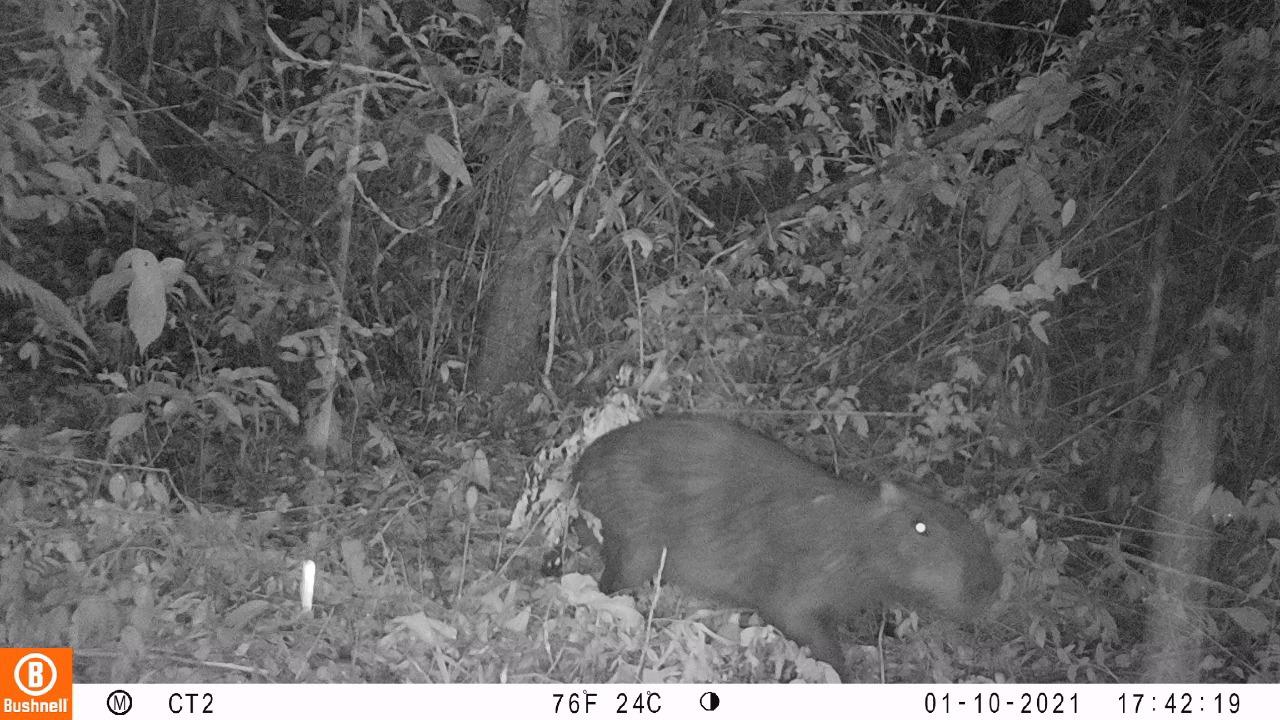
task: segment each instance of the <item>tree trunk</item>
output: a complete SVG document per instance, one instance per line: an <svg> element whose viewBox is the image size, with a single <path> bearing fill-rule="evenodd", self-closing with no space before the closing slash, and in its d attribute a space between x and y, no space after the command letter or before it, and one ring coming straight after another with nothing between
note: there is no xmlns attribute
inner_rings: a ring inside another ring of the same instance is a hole
<svg viewBox="0 0 1280 720"><path fill-rule="evenodd" d="M494 393L510 382L535 381L538 375L540 338L549 298L549 263L555 243L555 233L550 221L554 213L535 213L534 188L545 179L559 154L559 120L545 101L531 100L524 107L536 140L532 153L517 171L506 221L493 250L495 265L493 283L487 295L482 322L480 356L475 367L475 385L480 391ZM540 78L558 77L567 62L568 9L564 0L529 0L521 85L527 90Z"/></svg>
<svg viewBox="0 0 1280 720"><path fill-rule="evenodd" d="M510 382L531 382L536 379L541 345L539 341L547 307L550 247L543 237L548 230L536 227L533 232L521 233L518 228L531 228L535 219L522 212L513 212L494 253L498 262L484 312L481 352L475 371L475 386L483 392L494 393ZM521 179L516 197L528 198L528 177ZM529 167L540 168L539 163L525 163L524 175L530 175Z"/></svg>

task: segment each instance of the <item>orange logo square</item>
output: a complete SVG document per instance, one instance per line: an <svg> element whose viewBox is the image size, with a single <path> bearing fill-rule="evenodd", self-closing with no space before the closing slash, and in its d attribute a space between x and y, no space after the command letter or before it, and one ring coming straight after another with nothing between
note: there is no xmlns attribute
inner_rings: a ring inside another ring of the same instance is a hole
<svg viewBox="0 0 1280 720"><path fill-rule="evenodd" d="M0 716L22 720L70 720L72 713L73 655L72 648L0 648Z"/></svg>

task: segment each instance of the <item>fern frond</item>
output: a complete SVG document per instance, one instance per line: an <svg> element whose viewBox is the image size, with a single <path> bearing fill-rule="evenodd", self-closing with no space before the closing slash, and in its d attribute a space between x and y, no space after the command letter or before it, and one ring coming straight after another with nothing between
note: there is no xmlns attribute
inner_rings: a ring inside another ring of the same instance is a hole
<svg viewBox="0 0 1280 720"><path fill-rule="evenodd" d="M82 342L90 349L94 347L92 342L80 324L63 301L34 281L19 273L4 261L0 259L0 292L30 303L34 311L51 326L58 328L70 334Z"/></svg>

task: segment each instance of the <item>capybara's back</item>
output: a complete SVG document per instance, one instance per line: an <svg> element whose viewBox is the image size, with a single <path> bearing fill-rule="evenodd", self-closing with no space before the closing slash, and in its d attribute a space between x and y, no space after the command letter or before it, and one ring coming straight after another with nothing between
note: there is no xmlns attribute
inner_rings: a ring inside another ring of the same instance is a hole
<svg viewBox="0 0 1280 720"><path fill-rule="evenodd" d="M1003 576L983 532L962 513L931 498L886 481L877 488L843 482L774 441L727 421L675 415L638 422L603 435L585 451L575 470L584 506L601 520L605 568L599 584L604 593L641 586L656 575L664 546L667 551L663 580L722 603L757 609L765 620L839 670L845 670L836 627L865 607L885 602L928 606L954 616L967 616L985 609Z"/></svg>

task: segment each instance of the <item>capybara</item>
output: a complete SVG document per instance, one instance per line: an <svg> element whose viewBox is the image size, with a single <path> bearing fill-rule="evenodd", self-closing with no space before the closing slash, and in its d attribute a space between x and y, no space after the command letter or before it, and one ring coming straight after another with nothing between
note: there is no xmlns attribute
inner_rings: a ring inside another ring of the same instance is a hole
<svg viewBox="0 0 1280 720"><path fill-rule="evenodd" d="M872 487L842 481L774 441L728 421L688 416L668 416L633 423L603 435L586 450L574 470L584 507L601 520L605 567L598 586L606 593L642 586L656 576L664 546L667 552L663 580L712 600L758 610L762 618L846 676L837 628L862 609L880 603L928 606L952 616L969 617L987 608L1003 577L984 532L957 509L888 481Z"/></svg>

